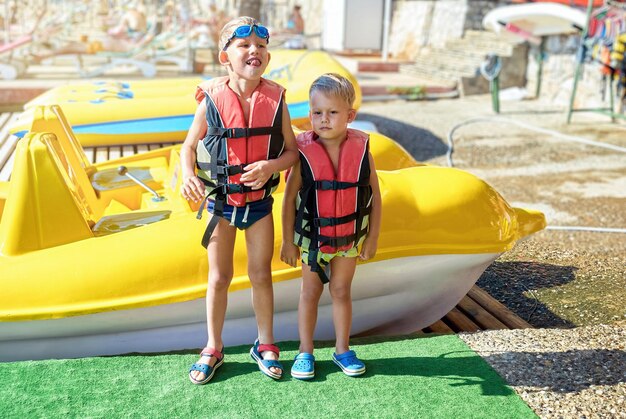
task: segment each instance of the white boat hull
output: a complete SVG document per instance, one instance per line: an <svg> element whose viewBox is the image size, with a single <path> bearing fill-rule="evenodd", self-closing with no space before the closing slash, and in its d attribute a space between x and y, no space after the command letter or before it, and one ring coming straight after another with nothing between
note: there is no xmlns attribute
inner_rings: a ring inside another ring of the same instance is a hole
<svg viewBox="0 0 626 419"><path fill-rule="evenodd" d="M113 355L137 352L147 353L199 348L205 345L207 337L204 298L191 301L129 310L111 311L59 319L10 322L0 322L0 361L11 361ZM407 333L428 326L442 317L457 304L499 254L480 254L430 255L390 259L358 266L352 288L353 308L352 334L356 334L412 316L414 321ZM223 338L226 346L252 343L257 336L257 329L251 302L250 288L229 293L229 303ZM298 340L297 309L301 280L290 280L274 283L275 301L274 333L277 341ZM327 290L321 298L315 339L334 339L331 301Z"/></svg>

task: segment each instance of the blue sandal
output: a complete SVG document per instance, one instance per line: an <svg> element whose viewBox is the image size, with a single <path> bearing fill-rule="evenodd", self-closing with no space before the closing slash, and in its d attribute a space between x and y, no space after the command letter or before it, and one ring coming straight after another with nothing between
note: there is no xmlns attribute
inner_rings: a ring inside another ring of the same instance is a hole
<svg viewBox="0 0 626 419"><path fill-rule="evenodd" d="M359 376L365 373L366 369L364 363L360 361L353 350L351 350L339 355L333 352L333 362L341 368L341 369L346 375L354 377L355 376Z"/></svg>
<svg viewBox="0 0 626 419"><path fill-rule="evenodd" d="M279 348L273 344L259 344L258 338L254 344L250 351L250 355L257 363L261 372L269 377L277 380L282 377L283 366L281 364L278 360L269 360L263 359L261 354L266 351L269 351L274 353L278 356L280 352ZM274 373L269 369L273 367L281 370L281 374Z"/></svg>
<svg viewBox="0 0 626 419"><path fill-rule="evenodd" d="M308 380L314 378L315 372L314 368L315 364L315 358L311 353L302 352L297 355L294 359L294 363L291 369L291 376L297 379L304 380Z"/></svg>
<svg viewBox="0 0 626 419"><path fill-rule="evenodd" d="M216 364L212 367L207 364L201 363L197 363L193 364L189 371L189 378L192 383L198 385L202 385L208 383L213 377L216 370L223 364L224 358L223 353L219 351L214 348L207 348L209 347L203 349L201 353L201 357L215 357L217 360ZM198 371L206 375L203 380L197 380L190 374L194 371Z"/></svg>

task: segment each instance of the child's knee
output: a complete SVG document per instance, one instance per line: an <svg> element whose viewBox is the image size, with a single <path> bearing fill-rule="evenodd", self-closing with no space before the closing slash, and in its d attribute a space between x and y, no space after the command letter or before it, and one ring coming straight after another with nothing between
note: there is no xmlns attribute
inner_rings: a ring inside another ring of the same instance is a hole
<svg viewBox="0 0 626 419"><path fill-rule="evenodd" d="M315 303L319 301L320 298L323 291L323 287L309 287L303 286L301 290L301 297L302 301L307 302L311 302Z"/></svg>
<svg viewBox="0 0 626 419"><path fill-rule="evenodd" d="M221 273L217 272L213 273L213 272L209 275L208 286L211 288L217 290L222 290L229 287L230 283L232 279L232 275L229 275L225 273Z"/></svg>
<svg viewBox="0 0 626 419"><path fill-rule="evenodd" d="M256 287L272 287L272 278L271 271L264 269L262 270L249 270L248 274L251 284Z"/></svg>
<svg viewBox="0 0 626 419"><path fill-rule="evenodd" d="M333 300L342 301L351 299L351 289L350 284L333 284L332 279L329 287L330 295Z"/></svg>

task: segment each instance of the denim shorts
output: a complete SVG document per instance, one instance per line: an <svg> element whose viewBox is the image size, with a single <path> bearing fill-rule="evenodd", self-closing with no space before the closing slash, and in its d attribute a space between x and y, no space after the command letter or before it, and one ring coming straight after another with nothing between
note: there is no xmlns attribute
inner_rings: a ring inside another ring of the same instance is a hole
<svg viewBox="0 0 626 419"><path fill-rule="evenodd" d="M259 220L272 213L274 198L271 196L261 200L252 202L240 207L224 204L223 214L223 218L230 222L231 225L243 230L249 227ZM208 202L207 208L210 213L214 213L215 201L210 199Z"/></svg>

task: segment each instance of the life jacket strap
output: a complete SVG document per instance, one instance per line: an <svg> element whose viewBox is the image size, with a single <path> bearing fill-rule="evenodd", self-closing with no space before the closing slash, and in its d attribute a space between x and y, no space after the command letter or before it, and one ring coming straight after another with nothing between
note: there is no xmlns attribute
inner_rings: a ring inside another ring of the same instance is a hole
<svg viewBox="0 0 626 419"><path fill-rule="evenodd" d="M371 214L371 206L369 207L360 208L355 212L346 216L338 217L326 217L314 218L313 221L314 226L318 228L321 227L335 226L346 223L356 220L361 219L365 216Z"/></svg>
<svg viewBox="0 0 626 419"><path fill-rule="evenodd" d="M318 258L319 250L310 250L308 254L308 259L307 264L311 269L311 271L317 273L320 280L323 284L329 283L329 279L326 273L327 264L318 262Z"/></svg>
<svg viewBox="0 0 626 419"><path fill-rule="evenodd" d="M304 225L305 221L309 221L305 219L305 211L307 207L309 198L311 194L311 187L306 187L300 195L301 201L296 213L295 231L301 234L296 244L301 247L303 243L304 236L307 236L311 234L309 231L309 233L305 232L305 228L309 226Z"/></svg>
<svg viewBox="0 0 626 419"><path fill-rule="evenodd" d="M221 165L219 160L216 169L217 175L222 175L231 176L245 172L244 168L246 164L235 165L231 165L225 164ZM211 169L211 163L207 162L197 162L197 168L203 171L207 171Z"/></svg>
<svg viewBox="0 0 626 419"><path fill-rule="evenodd" d="M340 190L363 186L369 186L369 181L368 179L362 182L345 182L334 180L320 180L314 182L314 188L317 190Z"/></svg>
<svg viewBox="0 0 626 419"><path fill-rule="evenodd" d="M355 233L345 236L333 237L318 235L317 238L318 241L321 242L320 248L324 246L329 246L337 248L351 244L357 239L358 235L357 233Z"/></svg>
<svg viewBox="0 0 626 419"><path fill-rule="evenodd" d="M264 127L242 128L232 128L212 127L208 127L207 131L207 135L215 135L221 138L244 138L256 136L267 135L277 135L282 134L282 127Z"/></svg>
<svg viewBox="0 0 626 419"><path fill-rule="evenodd" d="M201 202L197 215L197 219L201 219L207 202L210 196L215 196L215 205L213 211L213 215L206 229L201 242L204 248L208 247L209 242L213 232L220 218L223 218L223 211L227 194L246 193L256 191L250 187L240 184L226 183L228 184L216 184L200 177L202 182L206 185L209 191ZM273 176L265 183L262 189L266 191L268 197L272 189L280 183L280 176Z"/></svg>

